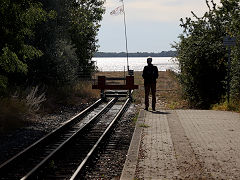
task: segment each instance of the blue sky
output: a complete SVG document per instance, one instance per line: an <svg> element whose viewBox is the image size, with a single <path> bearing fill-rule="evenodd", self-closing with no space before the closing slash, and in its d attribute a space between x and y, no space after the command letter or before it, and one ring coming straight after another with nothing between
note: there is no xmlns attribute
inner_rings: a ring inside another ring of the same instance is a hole
<svg viewBox="0 0 240 180"><path fill-rule="evenodd" d="M198 16L202 16L208 9L204 0L124 0L126 16L127 26L128 46L129 52L160 52L166 50L171 50L171 44L178 41L178 36L182 33L182 29L179 25L180 23L179 18L192 17L191 11L195 12ZM101 22L101 26L98 37L100 46L99 51L108 52L125 52L125 41L124 30L123 15L111 16L110 12L117 7L122 5L118 0L106 0L105 5L106 11ZM220 0L214 0L219 5Z"/></svg>

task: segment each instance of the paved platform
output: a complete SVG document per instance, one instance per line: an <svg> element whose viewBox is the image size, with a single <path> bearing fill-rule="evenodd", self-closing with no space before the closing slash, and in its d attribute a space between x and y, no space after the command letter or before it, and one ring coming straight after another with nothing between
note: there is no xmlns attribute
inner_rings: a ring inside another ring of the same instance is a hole
<svg viewBox="0 0 240 180"><path fill-rule="evenodd" d="M154 112L141 110L138 119L123 171L121 176L121 180L160 179L240 179L240 113L218 111L202 110L173 110L165 111L165 110Z"/></svg>

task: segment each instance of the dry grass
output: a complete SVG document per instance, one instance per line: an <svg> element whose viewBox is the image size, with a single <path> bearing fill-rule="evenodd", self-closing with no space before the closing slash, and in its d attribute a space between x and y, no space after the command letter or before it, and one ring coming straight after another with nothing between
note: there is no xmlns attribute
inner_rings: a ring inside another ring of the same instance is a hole
<svg viewBox="0 0 240 180"><path fill-rule="evenodd" d="M0 132L4 132L18 128L24 125L24 121L33 120L33 119L37 113L52 113L57 111L60 107L65 106L74 106L84 104L92 101L100 97L98 90L92 90L92 83L84 81L80 82L73 86L66 86L57 88L53 87L48 88L47 92L38 93L38 86L36 87L29 88L20 93L15 93L14 96L8 98L0 99ZM22 94L21 96L16 94Z"/></svg>
<svg viewBox="0 0 240 180"><path fill-rule="evenodd" d="M73 86L66 86L58 88L53 87L48 89L46 93L46 99L47 99L44 103L44 108L41 112L53 112L57 109L62 106L73 106L82 104L90 102L100 97L100 93L99 90L92 90L92 82L84 81L80 82ZM181 97L181 92L174 73L170 71L164 72L159 72L159 77L157 81L157 109L174 109L187 108L187 103ZM0 100L0 131L4 131L21 126L29 113L29 109L28 105L25 100L21 100L20 98L9 98ZM136 104L143 107L144 105L144 86L142 76L142 72L135 72L135 84L139 85L139 89L134 92L134 99ZM98 72L95 76L95 78L100 75L103 75L109 77L123 77L125 76L124 72ZM31 99L35 100L31 104L37 104L34 102L38 102L42 103L42 100L45 100L45 96L42 95L36 96L36 88L32 93Z"/></svg>
<svg viewBox="0 0 240 180"><path fill-rule="evenodd" d="M100 97L99 93L97 90L93 90L92 87L92 82L90 81L81 81L71 86L69 85L56 88L52 87L48 89L46 102L44 104L44 112L52 113L52 112L56 111L59 107L64 106L76 106L90 102L90 101Z"/></svg>
<svg viewBox="0 0 240 180"><path fill-rule="evenodd" d="M92 88L92 83L88 81L84 81L80 82L74 86L74 90L75 96L81 97L83 98L92 97L90 98L95 98L99 97L98 91L93 89Z"/></svg>
<svg viewBox="0 0 240 180"><path fill-rule="evenodd" d="M225 102L219 103L212 106L212 110L228 111L231 111L240 112L240 101L238 102L229 102L229 104L226 100Z"/></svg>
<svg viewBox="0 0 240 180"><path fill-rule="evenodd" d="M11 130L15 128L20 127L24 124L24 121L28 112L28 108L25 102L24 101L17 98L5 98L0 100L0 132L5 132Z"/></svg>
<svg viewBox="0 0 240 180"><path fill-rule="evenodd" d="M176 74L172 71L167 71L165 72L160 72L159 77L157 83L157 92L158 102L159 102L161 106L165 107L167 109L184 109L188 108L188 104L187 102L183 97L180 85L177 79Z"/></svg>
<svg viewBox="0 0 240 180"><path fill-rule="evenodd" d="M30 113L39 111L40 108L43 101L44 103L45 99L46 101L45 92L39 94L38 90L38 86L34 87L32 87L30 91L26 97L26 104Z"/></svg>
<svg viewBox="0 0 240 180"><path fill-rule="evenodd" d="M42 103L46 100L45 96L45 92L39 93L39 89L37 85L36 87L28 87L27 89L23 90L20 89L16 91L13 95L9 94L9 97L7 97L0 99L0 132L5 132L13 129L18 128L24 125L24 122L29 121L30 117L34 117L35 113L40 109Z"/></svg>
<svg viewBox="0 0 240 180"><path fill-rule="evenodd" d="M160 71L159 73L159 77L157 80L157 107L161 108L162 109L181 109L186 108L188 107L187 103L183 98L182 100L182 95L180 86L178 83L175 73L171 71ZM135 91L134 90L134 95L135 103L138 104L143 105L144 103L144 82L142 76L142 72L134 72L134 77L135 84L139 85L139 89ZM96 74L96 76L103 75L101 76L112 77L124 77L124 72L100 72Z"/></svg>

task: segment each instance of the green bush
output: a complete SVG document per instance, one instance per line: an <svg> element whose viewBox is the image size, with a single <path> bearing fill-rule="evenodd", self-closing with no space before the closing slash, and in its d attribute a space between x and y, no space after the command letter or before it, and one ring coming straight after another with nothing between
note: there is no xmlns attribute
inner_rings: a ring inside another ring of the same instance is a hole
<svg viewBox="0 0 240 180"><path fill-rule="evenodd" d="M221 7L217 7L213 0L211 2L211 7L207 0L206 3L209 8L209 11L205 13L203 17L198 17L192 12L195 19L190 18L186 18L186 20L181 19L181 25L184 29L183 34L179 35L180 41L174 45L178 53L177 57L180 67L179 80L183 88L183 92L191 107L208 109L213 104L215 104L221 101L223 96L225 98L227 91L227 51L223 44L223 37L229 35L239 37L240 33L239 28L240 30L239 15L240 9L239 0L234 0L230 1L224 0L221 1L222 5ZM239 99L240 85L240 76L239 49L235 48L239 50L232 51L232 63L231 76L232 80L231 85L231 91L232 99Z"/></svg>
<svg viewBox="0 0 240 180"><path fill-rule="evenodd" d="M230 101L229 103L226 101L224 101L224 102L213 105L212 108L214 110L229 111L233 111L240 112L240 102L236 102Z"/></svg>

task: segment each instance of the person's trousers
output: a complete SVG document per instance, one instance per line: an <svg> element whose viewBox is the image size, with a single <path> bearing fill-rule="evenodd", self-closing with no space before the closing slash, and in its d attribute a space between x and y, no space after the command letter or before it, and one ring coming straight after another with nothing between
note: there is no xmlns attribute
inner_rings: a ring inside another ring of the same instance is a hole
<svg viewBox="0 0 240 180"><path fill-rule="evenodd" d="M152 98L152 109L155 109L156 101L156 83L152 83L154 84L146 84L144 85L145 89L145 107L148 108L149 106L149 96L151 90Z"/></svg>

